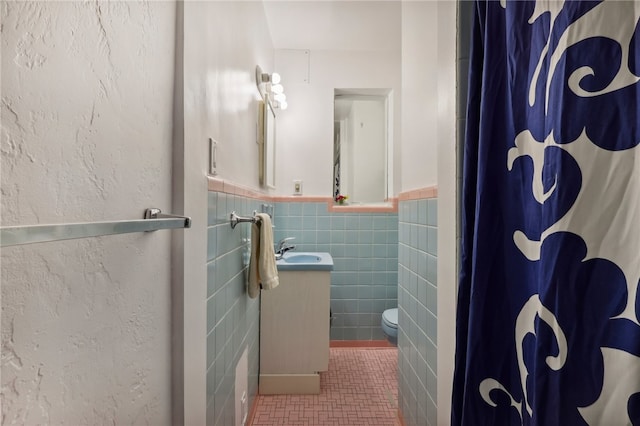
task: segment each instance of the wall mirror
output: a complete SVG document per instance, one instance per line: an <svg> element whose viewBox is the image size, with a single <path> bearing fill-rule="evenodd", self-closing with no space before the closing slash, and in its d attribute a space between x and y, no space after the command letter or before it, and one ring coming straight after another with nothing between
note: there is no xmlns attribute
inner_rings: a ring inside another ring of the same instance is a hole
<svg viewBox="0 0 640 426"><path fill-rule="evenodd" d="M391 148L390 89L334 89L334 149L333 172L333 198L337 199L340 195L348 197L347 202L351 204L369 204L386 202L388 197L391 157L393 151Z"/></svg>
<svg viewBox="0 0 640 426"><path fill-rule="evenodd" d="M282 87L279 83L281 78L277 73L270 74L264 73L260 66L256 66L256 85L259 93L262 99L259 103L258 114L257 139L259 154L259 181L260 185L275 189L275 168L276 163L275 159L276 129L276 118L274 110L274 105L282 109L286 109L286 102Z"/></svg>
<svg viewBox="0 0 640 426"><path fill-rule="evenodd" d="M259 181L261 185L270 188L275 188L275 161L276 127L275 114L271 104L268 100L259 102L258 121L259 168Z"/></svg>

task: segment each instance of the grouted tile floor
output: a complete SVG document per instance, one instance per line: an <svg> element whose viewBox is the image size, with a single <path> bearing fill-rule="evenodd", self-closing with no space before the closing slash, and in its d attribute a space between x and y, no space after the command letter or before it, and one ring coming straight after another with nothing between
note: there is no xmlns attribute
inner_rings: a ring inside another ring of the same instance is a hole
<svg viewBox="0 0 640 426"><path fill-rule="evenodd" d="M400 425L397 416L397 348L330 348L329 371L321 373L321 393L317 395L259 395L251 425L256 426L313 426L330 425L361 426L381 425L396 426Z"/></svg>

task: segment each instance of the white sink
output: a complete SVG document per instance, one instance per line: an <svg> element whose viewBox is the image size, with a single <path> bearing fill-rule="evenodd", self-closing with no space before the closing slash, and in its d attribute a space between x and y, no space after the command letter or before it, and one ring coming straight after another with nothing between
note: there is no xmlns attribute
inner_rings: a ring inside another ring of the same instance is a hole
<svg viewBox="0 0 640 426"><path fill-rule="evenodd" d="M281 258L276 261L277 268L282 271L291 270L333 270L333 259L329 253L321 252L294 252L290 251L285 253Z"/></svg>

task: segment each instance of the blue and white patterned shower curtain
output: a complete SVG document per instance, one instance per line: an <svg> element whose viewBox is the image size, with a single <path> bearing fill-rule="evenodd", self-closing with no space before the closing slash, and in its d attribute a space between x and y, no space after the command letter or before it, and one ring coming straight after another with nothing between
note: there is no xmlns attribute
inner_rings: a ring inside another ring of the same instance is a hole
<svg viewBox="0 0 640 426"><path fill-rule="evenodd" d="M501 1L476 1L471 47L463 194L463 242L457 318L457 341L452 414L453 425L640 425L640 121L640 1Z"/></svg>

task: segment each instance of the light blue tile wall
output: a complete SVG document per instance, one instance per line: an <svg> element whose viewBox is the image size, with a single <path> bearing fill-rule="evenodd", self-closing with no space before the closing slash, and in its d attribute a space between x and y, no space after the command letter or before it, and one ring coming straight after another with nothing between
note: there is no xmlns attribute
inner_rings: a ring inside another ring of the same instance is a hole
<svg viewBox="0 0 640 426"><path fill-rule="evenodd" d="M249 374L248 397L251 408L258 388L259 346L259 298L250 299L246 293L245 278L245 259L248 259L248 247L246 242L250 235L250 224L239 224L233 231L229 224L229 213L234 210L240 215L249 215L255 210L259 210L260 201L217 192L208 192L208 201L207 299L207 425L219 425L223 426L235 424L235 371L237 363L245 348L248 348Z"/></svg>
<svg viewBox="0 0 640 426"><path fill-rule="evenodd" d="M437 199L422 199L399 202L399 279L398 300L399 314L398 359L399 405L406 425L436 425L437 377L437 352L436 348L437 336Z"/></svg>
<svg viewBox="0 0 640 426"><path fill-rule="evenodd" d="M380 326L382 312L386 309L397 306L398 276L398 215L394 213L343 213L327 212L327 202L277 202L275 206L274 220L276 241L286 237L295 237L296 251L306 251L329 252L334 260L334 268L331 285L331 307L334 317L331 333L331 340L381 340L385 339Z"/></svg>

